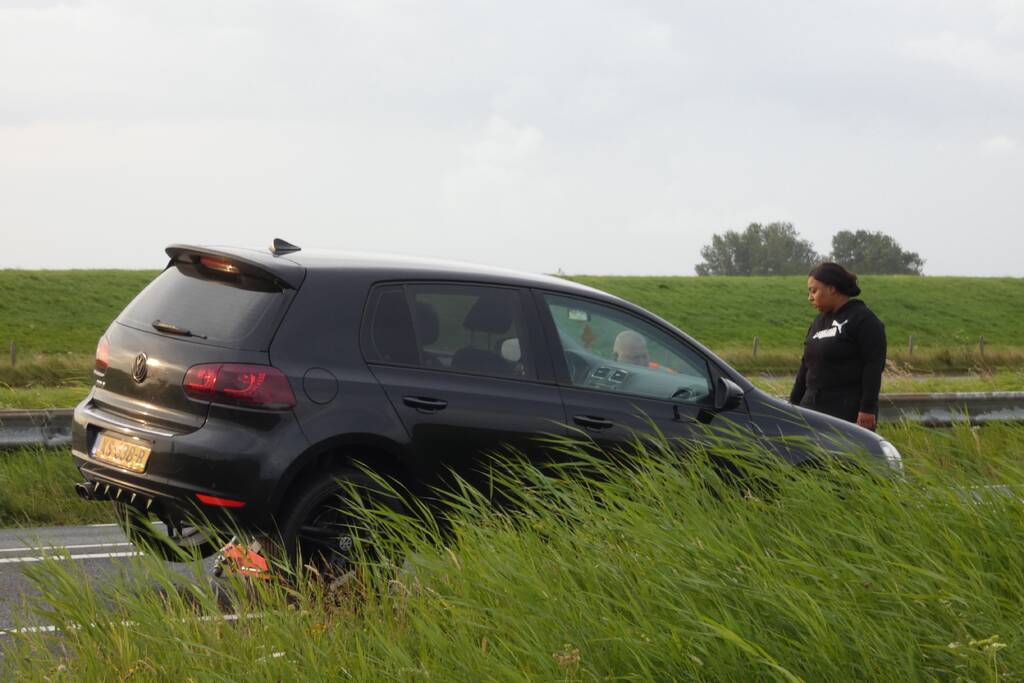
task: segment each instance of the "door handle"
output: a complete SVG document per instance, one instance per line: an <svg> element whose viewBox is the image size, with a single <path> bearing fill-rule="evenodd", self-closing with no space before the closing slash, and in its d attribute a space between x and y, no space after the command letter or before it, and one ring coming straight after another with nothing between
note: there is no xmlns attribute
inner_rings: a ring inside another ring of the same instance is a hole
<svg viewBox="0 0 1024 683"><path fill-rule="evenodd" d="M426 397L406 396L402 398L404 404L417 410L422 412L431 413L439 411L443 409L447 406L447 401L443 400Z"/></svg>
<svg viewBox="0 0 1024 683"><path fill-rule="evenodd" d="M614 426L612 422L604 418L582 415L577 415L572 418L576 424L590 430L603 430L608 429Z"/></svg>

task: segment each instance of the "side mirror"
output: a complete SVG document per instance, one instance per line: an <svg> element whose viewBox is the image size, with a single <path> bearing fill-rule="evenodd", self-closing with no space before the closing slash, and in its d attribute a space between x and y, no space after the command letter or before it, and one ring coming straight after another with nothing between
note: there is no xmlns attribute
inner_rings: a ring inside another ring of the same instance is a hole
<svg viewBox="0 0 1024 683"><path fill-rule="evenodd" d="M743 389L731 380L724 377L719 377L716 388L715 397L715 410L719 412L733 409L737 407L741 404L744 393Z"/></svg>

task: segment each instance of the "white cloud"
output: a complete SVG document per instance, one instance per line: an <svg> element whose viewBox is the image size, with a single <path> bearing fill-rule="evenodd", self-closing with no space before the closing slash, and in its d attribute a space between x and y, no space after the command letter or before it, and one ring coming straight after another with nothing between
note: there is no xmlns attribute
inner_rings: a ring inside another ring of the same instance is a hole
<svg viewBox="0 0 1024 683"><path fill-rule="evenodd" d="M139 246L159 260L161 246L177 240L264 244L277 234L302 244L454 257L540 271L689 273L711 234L757 221L788 220L821 248L838 226L889 230L908 242L970 222L973 233L1013 245L997 233L1016 220L1015 184L1024 172L1024 91L1020 0L807 3L802 0L702 2L696 0L430 1L424 0L38 0L0 0L0 228L27 237L8 241L0 266L115 266L138 260ZM979 247L940 243L927 255L930 273L988 269L993 257ZM60 248L49 254L31 246L28 236ZM1006 248L1003 272L1019 267Z"/></svg>
<svg viewBox="0 0 1024 683"><path fill-rule="evenodd" d="M1020 0L992 0L991 4L993 12L997 19L996 29L1001 33L1009 33L1018 32L1024 30L1024 3Z"/></svg>
<svg viewBox="0 0 1024 683"><path fill-rule="evenodd" d="M468 147L465 151L466 158L475 164L492 165L509 165L527 159L538 150L543 140L543 134L536 128L528 125L516 126L499 116L493 116L487 123L484 134L481 139Z"/></svg>
<svg viewBox="0 0 1024 683"><path fill-rule="evenodd" d="M987 139L981 143L980 147L983 153L990 156L1001 156L1009 154L1015 151L1018 145L1017 141L1005 135L998 135Z"/></svg>
<svg viewBox="0 0 1024 683"><path fill-rule="evenodd" d="M968 38L947 30L934 36L908 41L905 46L906 53L913 58L925 62L947 66L972 77L995 83L1019 85L1024 84L1024 51L1001 49L991 41L979 38Z"/></svg>
<svg viewBox="0 0 1024 683"><path fill-rule="evenodd" d="M492 192L505 193L509 186L528 180L526 169L529 162L541 149L544 137L541 131L533 126L525 125L518 126L499 116L492 116L477 139L464 146L460 165L442 179L442 188L448 201L454 204L466 198L477 199L486 199L485 194Z"/></svg>

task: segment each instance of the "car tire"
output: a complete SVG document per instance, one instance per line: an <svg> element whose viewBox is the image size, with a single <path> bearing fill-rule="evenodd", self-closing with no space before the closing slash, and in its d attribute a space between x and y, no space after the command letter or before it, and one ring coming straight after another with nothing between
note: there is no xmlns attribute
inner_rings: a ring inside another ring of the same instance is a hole
<svg viewBox="0 0 1024 683"><path fill-rule="evenodd" d="M202 531L195 527L187 526L171 534L163 532L151 522L147 513L132 505L120 502L114 502L115 515L118 523L130 541L144 550L168 561L181 562L198 558L205 558L213 554L217 548Z"/></svg>
<svg viewBox="0 0 1024 683"><path fill-rule="evenodd" d="M322 574L340 577L355 567L355 549L357 534L363 534L361 541L365 541L365 525L344 510L351 486L380 504L400 513L405 509L393 493L384 492L378 483L364 473L349 468L319 471L304 481L290 499L287 510L278 519L278 541L272 545L283 551L281 559L294 566L299 562L305 567L311 567Z"/></svg>

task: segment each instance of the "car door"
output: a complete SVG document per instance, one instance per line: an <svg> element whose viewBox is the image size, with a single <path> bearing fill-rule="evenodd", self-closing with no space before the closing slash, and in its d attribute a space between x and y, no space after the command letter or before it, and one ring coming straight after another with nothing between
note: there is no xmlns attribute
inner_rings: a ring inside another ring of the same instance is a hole
<svg viewBox="0 0 1024 683"><path fill-rule="evenodd" d="M402 283L376 287L370 298L364 340L369 365L407 430L412 443L418 478L423 485L451 482L450 471L482 489L487 486L486 472L491 454L513 451L537 458L543 449L540 440L543 435L564 433L566 418L548 354L544 347L535 310L526 290L476 284L430 283Z"/></svg>
<svg viewBox="0 0 1024 683"><path fill-rule="evenodd" d="M629 449L637 436L649 435L659 432L669 439L689 441L706 438L709 430L739 423L744 428L750 422L742 405L726 411L715 410L716 370L704 355L665 328L630 311L587 298L537 291L535 298L548 339L569 425L607 450Z"/></svg>

